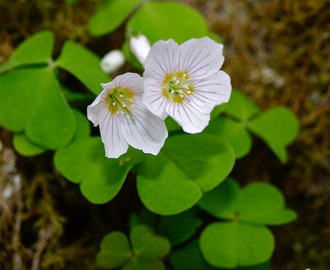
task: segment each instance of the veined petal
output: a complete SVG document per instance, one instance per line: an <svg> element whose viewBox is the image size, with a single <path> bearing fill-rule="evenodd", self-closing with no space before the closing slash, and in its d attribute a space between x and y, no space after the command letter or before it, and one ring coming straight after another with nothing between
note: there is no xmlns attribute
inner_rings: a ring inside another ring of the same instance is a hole
<svg viewBox="0 0 330 270"><path fill-rule="evenodd" d="M194 92L189 96L189 100L193 106L205 113L210 113L215 106L224 103L228 102L231 94L231 90L232 90L230 77L226 73L222 71L218 71L215 75L202 80L194 82Z"/></svg>
<svg viewBox="0 0 330 270"><path fill-rule="evenodd" d="M127 88L134 92L135 94L140 95L142 96L143 92L143 80L140 76L140 75L136 73L131 73L129 72L122 75L117 76L112 82L112 85L109 87L107 88L120 87Z"/></svg>
<svg viewBox="0 0 330 270"><path fill-rule="evenodd" d="M157 42L152 46L146 59L144 65L145 67L144 78L153 78L159 81L163 81L166 76L175 72L177 67L178 59L179 47L177 43L171 39L167 41L161 40Z"/></svg>
<svg viewBox="0 0 330 270"><path fill-rule="evenodd" d="M166 109L168 114L182 127L185 132L193 134L198 133L203 131L208 124L210 119L210 115L203 112L199 110L188 102L176 103L178 102L173 102L168 105Z"/></svg>
<svg viewBox="0 0 330 270"><path fill-rule="evenodd" d="M205 78L210 76L216 73L221 67L224 61L224 57L222 53L223 45L219 44L207 37L197 39L191 39L180 45L179 50L179 71L183 72L187 72L191 80L197 80Z"/></svg>
<svg viewBox="0 0 330 270"><path fill-rule="evenodd" d="M163 146L168 134L166 127L163 121L146 109L142 103L134 105L134 109L132 117L123 119L122 132L124 137L128 144L136 148L141 150L145 153L150 153L154 155L157 155Z"/></svg>
<svg viewBox="0 0 330 270"><path fill-rule="evenodd" d="M149 110L157 116L162 119L166 118L168 114L166 112L166 105L168 101L162 92L162 85L158 82L154 80L150 79L145 79L144 82L144 88L143 101Z"/></svg>
<svg viewBox="0 0 330 270"><path fill-rule="evenodd" d="M103 108L106 109L106 107L104 103L104 99L106 95L106 90L103 90L96 98L93 102L92 104L87 107L87 118L92 122L94 126L98 126L99 124L99 114L100 112Z"/></svg>
<svg viewBox="0 0 330 270"><path fill-rule="evenodd" d="M120 118L118 115L114 115L110 114L106 108L100 111L99 117L99 121L101 137L102 141L104 144L106 154L105 156L109 158L117 158L123 154L127 152L128 144L125 140L122 133L121 128Z"/></svg>

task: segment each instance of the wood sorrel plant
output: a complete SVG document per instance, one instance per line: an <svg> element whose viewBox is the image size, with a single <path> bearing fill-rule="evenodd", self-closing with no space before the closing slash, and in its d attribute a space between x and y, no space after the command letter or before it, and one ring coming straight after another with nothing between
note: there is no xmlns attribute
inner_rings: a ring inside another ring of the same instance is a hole
<svg viewBox="0 0 330 270"><path fill-rule="evenodd" d="M209 31L203 17L195 10L179 3L159 2L144 2L128 0L105 1L103 7L90 19L89 30L95 37L109 33L123 23L135 8L135 13L129 18L126 26L128 35L122 49L128 61L143 71L143 80L139 74L126 73L112 80L99 67L100 59L86 48L72 41L66 41L57 60L51 58L55 36L49 31L39 32L22 43L13 54L8 63L0 68L0 125L14 133L13 141L15 149L22 155L31 156L50 150L55 152L54 163L58 171L70 181L79 185L81 192L91 203L100 204L109 202L118 194L129 172L136 178L137 192L143 204L140 213L131 213L130 232L129 238L123 232L112 232L103 238L96 261L97 265L102 268L137 269L208 269L231 268L259 265L265 269L274 249L274 237L266 226L283 224L295 219L295 213L285 207L285 201L281 192L271 184L253 183L241 188L237 182L229 177L237 159L244 157L251 151L253 134L261 138L284 164L287 160L286 147L296 139L299 124L289 108L279 107L263 112L238 90L231 91L230 80L227 74L219 70L223 62L222 48L219 37ZM129 49L130 33L143 33L153 45L147 57L142 56L140 65ZM57 69L65 70L82 82L87 91L75 92L63 86ZM70 101L84 100L92 103L87 110L88 117L94 124L100 126L100 136L91 136L91 126L86 117L86 110ZM201 218L209 215L219 219L211 223ZM181 22L173 21L172 17L179 17Z"/></svg>

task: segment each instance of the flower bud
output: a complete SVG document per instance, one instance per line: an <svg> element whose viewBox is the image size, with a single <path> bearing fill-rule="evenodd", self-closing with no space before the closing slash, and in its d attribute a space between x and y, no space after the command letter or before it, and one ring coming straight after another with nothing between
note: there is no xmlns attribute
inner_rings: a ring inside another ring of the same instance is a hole
<svg viewBox="0 0 330 270"><path fill-rule="evenodd" d="M150 50L150 45L149 41L146 36L139 34L140 35L133 36L131 37L130 42L130 48L132 52L142 65L144 65L145 60Z"/></svg>
<svg viewBox="0 0 330 270"><path fill-rule="evenodd" d="M122 67L125 61L125 59L123 53L119 50L112 50L103 57L100 63L100 66L102 70L106 73L111 73L116 71Z"/></svg>

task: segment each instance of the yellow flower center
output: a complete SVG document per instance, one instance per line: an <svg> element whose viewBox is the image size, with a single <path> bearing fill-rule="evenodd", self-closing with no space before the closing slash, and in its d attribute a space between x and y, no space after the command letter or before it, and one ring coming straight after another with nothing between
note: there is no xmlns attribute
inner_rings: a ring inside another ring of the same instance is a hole
<svg viewBox="0 0 330 270"><path fill-rule="evenodd" d="M120 87L117 87L109 89L106 100L110 113L115 114L119 112L129 114L131 114L131 108L133 103L134 93L134 92L127 88Z"/></svg>
<svg viewBox="0 0 330 270"><path fill-rule="evenodd" d="M163 87L162 92L164 96L168 99L170 99L171 98L173 102L181 103L185 100L186 96L191 95L194 91L194 89L191 83L187 82L189 78L188 74L184 72L178 72L174 74L167 74L164 79L163 82Z"/></svg>

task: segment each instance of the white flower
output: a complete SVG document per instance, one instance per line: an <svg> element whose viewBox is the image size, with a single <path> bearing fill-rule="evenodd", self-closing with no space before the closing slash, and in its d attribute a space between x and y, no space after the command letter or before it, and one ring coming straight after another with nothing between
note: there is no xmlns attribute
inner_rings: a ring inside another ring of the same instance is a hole
<svg viewBox="0 0 330 270"><path fill-rule="evenodd" d="M146 36L139 34L139 35L131 37L130 42L130 48L132 52L142 65L144 65L145 60L149 52L151 47L150 46L149 40L146 37Z"/></svg>
<svg viewBox="0 0 330 270"><path fill-rule="evenodd" d="M125 153L128 149L128 145L141 150L146 153L150 153L154 155L158 154L163 145L168 133L164 122L148 110L143 103L142 99L143 89L143 80L138 74L132 73L127 73L118 76L111 82L102 85L104 89L97 97L92 104L87 107L87 118L96 126L100 126L101 139L105 146L106 156L110 158L116 158Z"/></svg>
<svg viewBox="0 0 330 270"><path fill-rule="evenodd" d="M123 53L119 50L113 50L108 53L101 59L100 66L102 70L106 73L111 73L116 71L121 68L124 64L125 60Z"/></svg>
<svg viewBox="0 0 330 270"><path fill-rule="evenodd" d="M185 132L192 133L197 133L202 131L208 124L210 117L210 113L216 105L228 102L231 92L231 88L230 77L224 72L219 70L224 62L222 51L223 46L206 37L199 39L192 39L180 45L172 40L156 42L152 47L145 61L144 84L144 94L143 99L148 109L162 119L164 119L169 115L180 124Z"/></svg>

